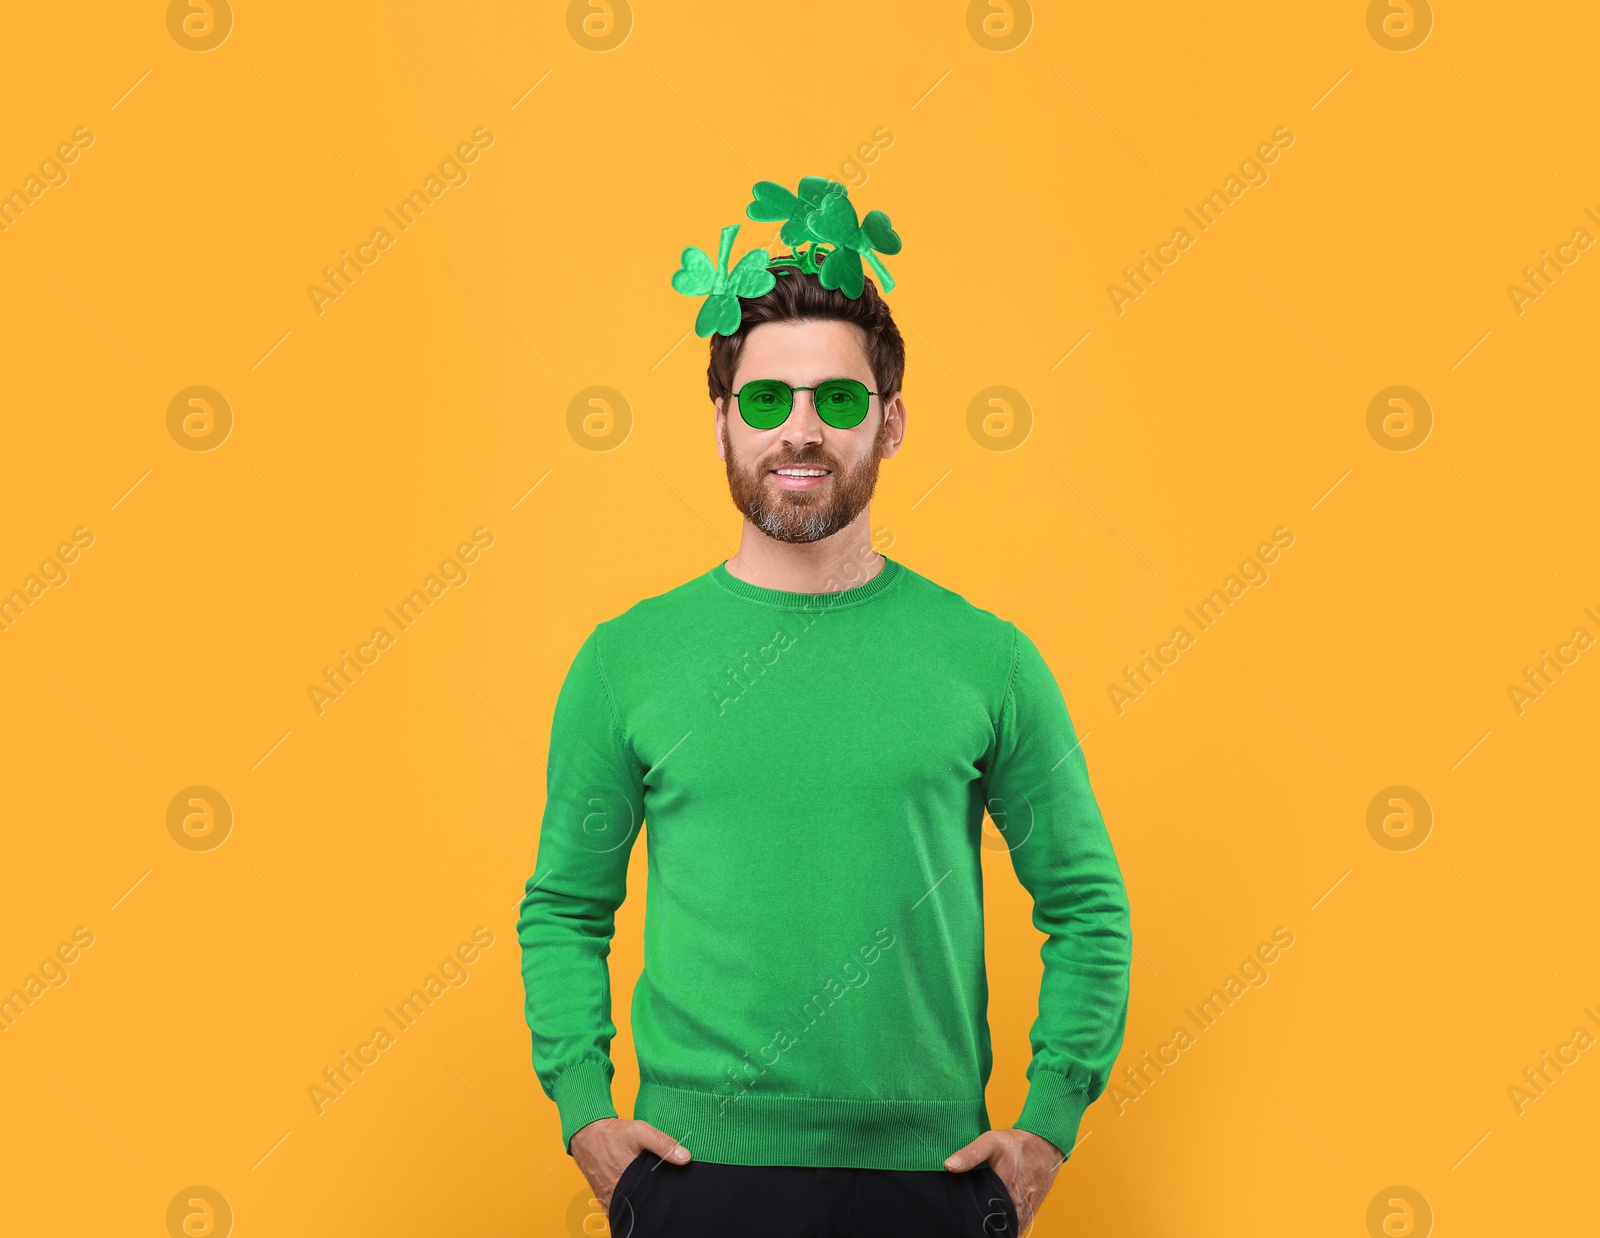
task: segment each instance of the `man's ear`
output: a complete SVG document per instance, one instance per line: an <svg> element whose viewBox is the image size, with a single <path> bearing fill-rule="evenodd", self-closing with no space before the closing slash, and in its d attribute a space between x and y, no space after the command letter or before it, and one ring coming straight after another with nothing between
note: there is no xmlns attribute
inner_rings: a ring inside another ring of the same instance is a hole
<svg viewBox="0 0 1600 1238"><path fill-rule="evenodd" d="M724 397L713 401L713 434L715 442L715 446L719 460L725 460L723 442L725 421L729 397Z"/></svg>
<svg viewBox="0 0 1600 1238"><path fill-rule="evenodd" d="M889 423L882 449L882 458L887 459L897 453L904 439L906 418L906 410L901 392L895 392L883 405L885 419Z"/></svg>

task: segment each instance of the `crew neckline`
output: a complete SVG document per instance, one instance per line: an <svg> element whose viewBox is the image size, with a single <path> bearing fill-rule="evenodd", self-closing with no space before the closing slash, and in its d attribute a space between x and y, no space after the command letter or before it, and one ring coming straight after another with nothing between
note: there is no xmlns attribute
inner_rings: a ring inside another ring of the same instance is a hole
<svg viewBox="0 0 1600 1238"><path fill-rule="evenodd" d="M706 573L712 582L727 592L748 602L784 610L838 610L864 604L886 593L905 574L902 565L885 554L879 552L885 563L876 575L862 584L849 589L822 593L809 593L772 589L751 584L732 575L726 568L727 559L720 562Z"/></svg>

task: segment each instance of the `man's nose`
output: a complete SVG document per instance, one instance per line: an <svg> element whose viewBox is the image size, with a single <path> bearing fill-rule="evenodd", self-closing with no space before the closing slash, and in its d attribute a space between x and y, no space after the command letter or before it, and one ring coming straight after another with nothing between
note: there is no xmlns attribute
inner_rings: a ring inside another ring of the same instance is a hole
<svg viewBox="0 0 1600 1238"><path fill-rule="evenodd" d="M794 402L789 416L783 424L783 436L786 440L801 439L820 442L822 437L822 422L816 411L813 392L809 390L796 390L794 394Z"/></svg>

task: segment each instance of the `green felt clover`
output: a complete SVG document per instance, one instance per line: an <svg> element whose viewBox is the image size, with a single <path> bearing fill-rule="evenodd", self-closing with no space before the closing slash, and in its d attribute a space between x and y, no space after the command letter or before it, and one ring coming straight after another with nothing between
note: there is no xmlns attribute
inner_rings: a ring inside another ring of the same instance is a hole
<svg viewBox="0 0 1600 1238"><path fill-rule="evenodd" d="M671 284L676 291L691 296L707 296L694 322L696 334L703 338L716 334L732 335L738 331L741 322L740 297L753 298L763 295L775 286L776 278L768 268L771 258L767 250L758 247L745 254L730 272L728 266L734 239L742 225L734 224L721 231L718 258L715 266L704 251L692 246L682 250L679 270L672 275Z"/></svg>
<svg viewBox="0 0 1600 1238"><path fill-rule="evenodd" d="M845 195L828 195L818 208L807 213L806 226L812 236L835 247L821 264L818 277L825 288L842 290L851 299L859 298L864 288L863 258L871 265L883 292L893 290L894 281L878 257L878 253L892 255L901 251L902 242L884 211L872 210L859 224L855 208Z"/></svg>
<svg viewBox="0 0 1600 1238"><path fill-rule="evenodd" d="M775 287L775 272L789 268L818 276L823 286L858 299L864 290L863 260L871 266L883 292L893 290L894 280L878 256L900 253L902 243L885 212L874 210L859 220L846 186L823 177L802 177L796 193L773 181L757 182L746 210L747 218L760 222L783 222L779 238L791 247L790 254L774 258L763 248L749 251L730 272L728 263L739 224L723 228L717 263L695 246L684 249L671 286L682 294L706 297L695 322L695 333L703 338L718 334L730 336L737 332L743 319L739 299L759 297Z"/></svg>
<svg viewBox="0 0 1600 1238"><path fill-rule="evenodd" d="M753 201L746 208L746 215L752 220L764 222L786 221L779 238L792 247L820 239L811 234L806 224L807 215L822 206L826 198L833 196L848 196L846 186L822 177L803 177L800 182L798 194L793 193L775 182L765 181L757 183L752 190Z"/></svg>

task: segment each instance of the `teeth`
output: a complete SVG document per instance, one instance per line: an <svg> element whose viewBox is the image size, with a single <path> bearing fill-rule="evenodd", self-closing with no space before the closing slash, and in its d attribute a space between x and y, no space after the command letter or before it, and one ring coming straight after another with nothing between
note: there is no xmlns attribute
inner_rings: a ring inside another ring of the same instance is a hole
<svg viewBox="0 0 1600 1238"><path fill-rule="evenodd" d="M776 470L780 475L796 477L805 477L822 476L826 475L826 470L816 469L798 469L788 468Z"/></svg>

